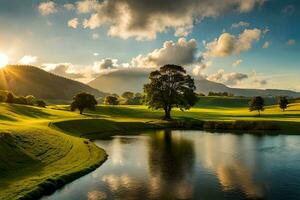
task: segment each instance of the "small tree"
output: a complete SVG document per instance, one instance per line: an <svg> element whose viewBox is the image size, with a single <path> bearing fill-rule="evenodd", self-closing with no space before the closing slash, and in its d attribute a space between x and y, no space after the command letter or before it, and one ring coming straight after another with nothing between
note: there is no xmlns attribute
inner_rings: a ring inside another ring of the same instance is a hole
<svg viewBox="0 0 300 200"><path fill-rule="evenodd" d="M15 97L14 99L14 103L17 104L28 105L26 97L22 96L18 96L20 97Z"/></svg>
<svg viewBox="0 0 300 200"><path fill-rule="evenodd" d="M36 102L35 102L38 107L44 107L44 108L48 105L42 100L36 100Z"/></svg>
<svg viewBox="0 0 300 200"><path fill-rule="evenodd" d="M90 94L86 93L80 93L73 97L73 102L71 104L71 111L75 111L77 108L80 112L80 114L83 114L84 109L94 110L96 105L97 105L97 102L94 96Z"/></svg>
<svg viewBox="0 0 300 200"><path fill-rule="evenodd" d="M289 103L286 97L280 97L279 100L279 106L281 110L282 108L282 111L286 111L284 110L287 109Z"/></svg>
<svg viewBox="0 0 300 200"><path fill-rule="evenodd" d="M134 97L134 93L129 91L126 92L125 92L120 96L123 96L121 97L125 99L125 104L132 104L132 101Z"/></svg>
<svg viewBox="0 0 300 200"><path fill-rule="evenodd" d="M14 96L11 92L7 94L6 101L8 103L14 103Z"/></svg>
<svg viewBox="0 0 300 200"><path fill-rule="evenodd" d="M34 104L36 100L36 98L32 95L27 95L26 98L27 104L30 105L34 105Z"/></svg>
<svg viewBox="0 0 300 200"><path fill-rule="evenodd" d="M121 95L124 99L132 99L134 97L134 93L129 91L125 92Z"/></svg>
<svg viewBox="0 0 300 200"><path fill-rule="evenodd" d="M264 99L262 97L258 96L251 99L253 100L250 101L249 108L250 112L254 111L258 111L259 115L260 118L260 112L264 110Z"/></svg>
<svg viewBox="0 0 300 200"><path fill-rule="evenodd" d="M196 103L197 99L195 92L194 92L196 88L194 84L194 80L188 75L183 67L175 65L165 65L158 70L151 72L149 76L150 83L144 85L144 91L146 95L145 101L149 108L158 109L164 109L165 113L164 119L169 120L171 119L171 111L173 107L177 107L181 109L181 110L188 109Z"/></svg>
<svg viewBox="0 0 300 200"><path fill-rule="evenodd" d="M111 96L106 96L104 102L104 104L111 105L118 105L119 103L119 99L115 96L109 95Z"/></svg>

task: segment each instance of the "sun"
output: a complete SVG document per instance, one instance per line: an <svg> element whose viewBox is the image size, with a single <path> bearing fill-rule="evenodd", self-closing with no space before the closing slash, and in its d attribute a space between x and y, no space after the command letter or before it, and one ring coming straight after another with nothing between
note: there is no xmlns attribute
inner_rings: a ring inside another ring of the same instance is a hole
<svg viewBox="0 0 300 200"><path fill-rule="evenodd" d="M7 55L6 55L2 53L0 53L0 68L1 68L5 67L8 63L8 59Z"/></svg>

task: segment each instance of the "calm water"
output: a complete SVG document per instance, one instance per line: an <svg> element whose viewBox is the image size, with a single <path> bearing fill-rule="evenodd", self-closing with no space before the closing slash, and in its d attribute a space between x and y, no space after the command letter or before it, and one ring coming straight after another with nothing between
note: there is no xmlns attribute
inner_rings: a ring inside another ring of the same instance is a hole
<svg viewBox="0 0 300 200"><path fill-rule="evenodd" d="M42 198L46 200L77 200L86 199L90 200L107 199L199 199L203 200L226 199L280 199L287 200L300 199L300 136L255 136L247 134L242 135L209 133L201 131L154 131L135 136L116 136L108 140L99 140L95 142L109 153L109 159L97 170L69 184L49 197Z"/></svg>

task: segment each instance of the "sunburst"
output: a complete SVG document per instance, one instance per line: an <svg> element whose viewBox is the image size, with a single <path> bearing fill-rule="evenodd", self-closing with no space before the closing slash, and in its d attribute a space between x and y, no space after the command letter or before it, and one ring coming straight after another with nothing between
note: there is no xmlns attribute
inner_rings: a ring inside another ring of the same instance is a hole
<svg viewBox="0 0 300 200"><path fill-rule="evenodd" d="M1 68L5 67L8 63L8 58L6 54L0 53L0 68Z"/></svg>

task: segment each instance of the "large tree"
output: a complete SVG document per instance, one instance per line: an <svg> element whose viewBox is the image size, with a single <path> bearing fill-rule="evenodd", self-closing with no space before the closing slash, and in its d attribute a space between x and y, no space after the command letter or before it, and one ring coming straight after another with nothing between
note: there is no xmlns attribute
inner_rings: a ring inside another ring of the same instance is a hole
<svg viewBox="0 0 300 200"><path fill-rule="evenodd" d="M279 100L279 106L281 110L282 108L282 111L286 111L284 110L287 109L289 103L286 97L280 97Z"/></svg>
<svg viewBox="0 0 300 200"><path fill-rule="evenodd" d="M194 92L196 88L193 80L190 75L187 75L185 70L182 66L172 65L168 64L163 66L158 70L151 72L149 76L150 83L144 85L144 91L146 95L145 99L145 103L151 108L156 109L164 109L165 113L164 119L168 120L171 119L171 111L174 106L183 110L188 109L196 103L197 99L195 92Z"/></svg>
<svg viewBox="0 0 300 200"><path fill-rule="evenodd" d="M249 108L250 112L254 111L258 111L259 115L260 118L260 112L264 110L264 99L262 97L258 96L257 97L253 97L251 101L250 100Z"/></svg>
<svg viewBox="0 0 300 200"><path fill-rule="evenodd" d="M90 94L86 93L80 93L73 97L73 102L71 104L71 110L74 111L77 109L81 112L79 113L82 114L84 110L84 109L88 108L86 109L94 110L96 105L97 105L97 102L94 96Z"/></svg>

